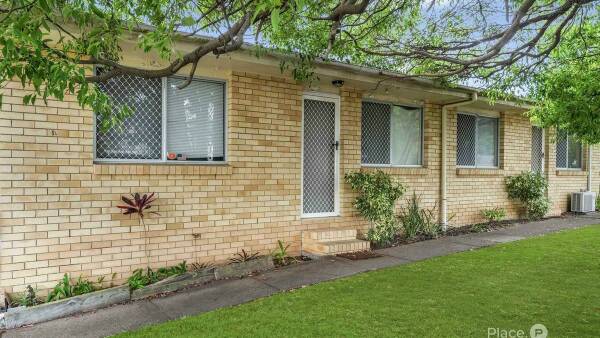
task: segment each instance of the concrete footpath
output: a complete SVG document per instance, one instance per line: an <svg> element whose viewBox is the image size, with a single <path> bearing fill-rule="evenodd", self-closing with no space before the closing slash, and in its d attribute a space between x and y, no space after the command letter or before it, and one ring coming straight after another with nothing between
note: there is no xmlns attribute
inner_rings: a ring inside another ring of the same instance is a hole
<svg viewBox="0 0 600 338"><path fill-rule="evenodd" d="M160 298L138 301L103 309L90 313L60 319L27 327L7 331L2 337L103 337L139 328L146 325L164 322L186 316L194 315L223 307L236 305L284 291L320 282L348 276L371 270L400 265L433 257L485 247L567 229L572 229L594 224L600 224L600 215L573 216L520 224L490 232L478 233L447 237L379 250L383 257L356 261L335 257L324 258L267 272L263 274L241 279L216 281L204 286L185 290Z"/></svg>

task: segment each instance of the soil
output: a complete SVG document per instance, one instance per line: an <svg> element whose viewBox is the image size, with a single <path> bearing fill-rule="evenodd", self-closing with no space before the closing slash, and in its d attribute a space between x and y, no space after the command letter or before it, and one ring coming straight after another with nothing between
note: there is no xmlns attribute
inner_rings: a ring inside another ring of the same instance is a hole
<svg viewBox="0 0 600 338"><path fill-rule="evenodd" d="M363 250L365 251L361 251L346 253L338 254L335 256L353 260L360 260L373 258L382 257L383 255L375 253L375 252L368 250Z"/></svg>

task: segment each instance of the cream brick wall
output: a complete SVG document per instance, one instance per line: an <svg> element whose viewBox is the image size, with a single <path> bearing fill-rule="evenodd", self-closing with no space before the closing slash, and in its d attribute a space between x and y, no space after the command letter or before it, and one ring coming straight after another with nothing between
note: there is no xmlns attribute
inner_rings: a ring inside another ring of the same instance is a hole
<svg viewBox="0 0 600 338"><path fill-rule="evenodd" d="M146 266L143 229L135 217L121 215L116 207L122 194L156 192L158 216L147 218L150 266L172 265L181 261L224 261L242 249L267 253L274 249L278 239L292 244L292 252L300 250L300 238L302 230L335 227L353 227L364 231L367 226L352 206L354 196L346 184L340 182L341 216L327 219L301 219L301 104L304 87L289 79L244 73L232 73L227 79L228 165L124 164L93 164L93 115L91 111L80 109L73 97L67 97L64 102L49 100L48 105L24 106L21 98L28 93L16 83L10 83L5 87L0 122L0 286L8 292L22 291L28 283L41 290L53 287L64 273L92 277L116 275L120 282L128 277L133 269ZM498 206L508 208L510 217L517 217L517 207L506 198L503 177L529 169L531 129L527 118L504 113L501 118L501 168L497 170L456 169L456 114L451 111L448 136L449 212L455 215L454 225L481 221L480 209ZM427 207L437 207L439 203L441 123L440 106L425 103L424 168L385 168L408 186L407 196L415 190ZM340 91L341 107L341 135L340 178L347 171L360 170L360 114L363 93L345 87ZM547 141L547 168L555 214L565 211L568 192L585 188L585 176L571 171L570 176L558 175L554 166L553 145Z"/></svg>

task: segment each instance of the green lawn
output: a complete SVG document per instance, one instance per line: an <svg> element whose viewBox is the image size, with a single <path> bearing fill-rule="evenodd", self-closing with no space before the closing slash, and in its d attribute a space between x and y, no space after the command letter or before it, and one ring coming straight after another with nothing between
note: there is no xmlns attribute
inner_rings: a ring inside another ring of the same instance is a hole
<svg viewBox="0 0 600 338"><path fill-rule="evenodd" d="M390 336L488 337L488 327L504 329L522 329L529 338L529 328L536 323L542 323L549 329L549 337L575 337L596 336L600 335L600 225L559 233L488 248L441 257L407 265L366 273L281 294L244 304L154 326L121 335L121 337L135 337L276 336L280 337L301 336L341 337Z"/></svg>

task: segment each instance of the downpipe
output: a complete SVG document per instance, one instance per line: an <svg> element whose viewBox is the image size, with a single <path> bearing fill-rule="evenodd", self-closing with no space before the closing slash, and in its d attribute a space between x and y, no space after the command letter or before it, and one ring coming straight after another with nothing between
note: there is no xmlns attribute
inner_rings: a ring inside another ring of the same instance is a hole
<svg viewBox="0 0 600 338"><path fill-rule="evenodd" d="M440 221L443 232L447 231L448 225L447 195L447 188L448 146L448 108L454 108L472 103L478 101L478 96L477 92L472 92L470 99L441 105L441 126L442 130L441 135L442 140L441 153L440 200Z"/></svg>

